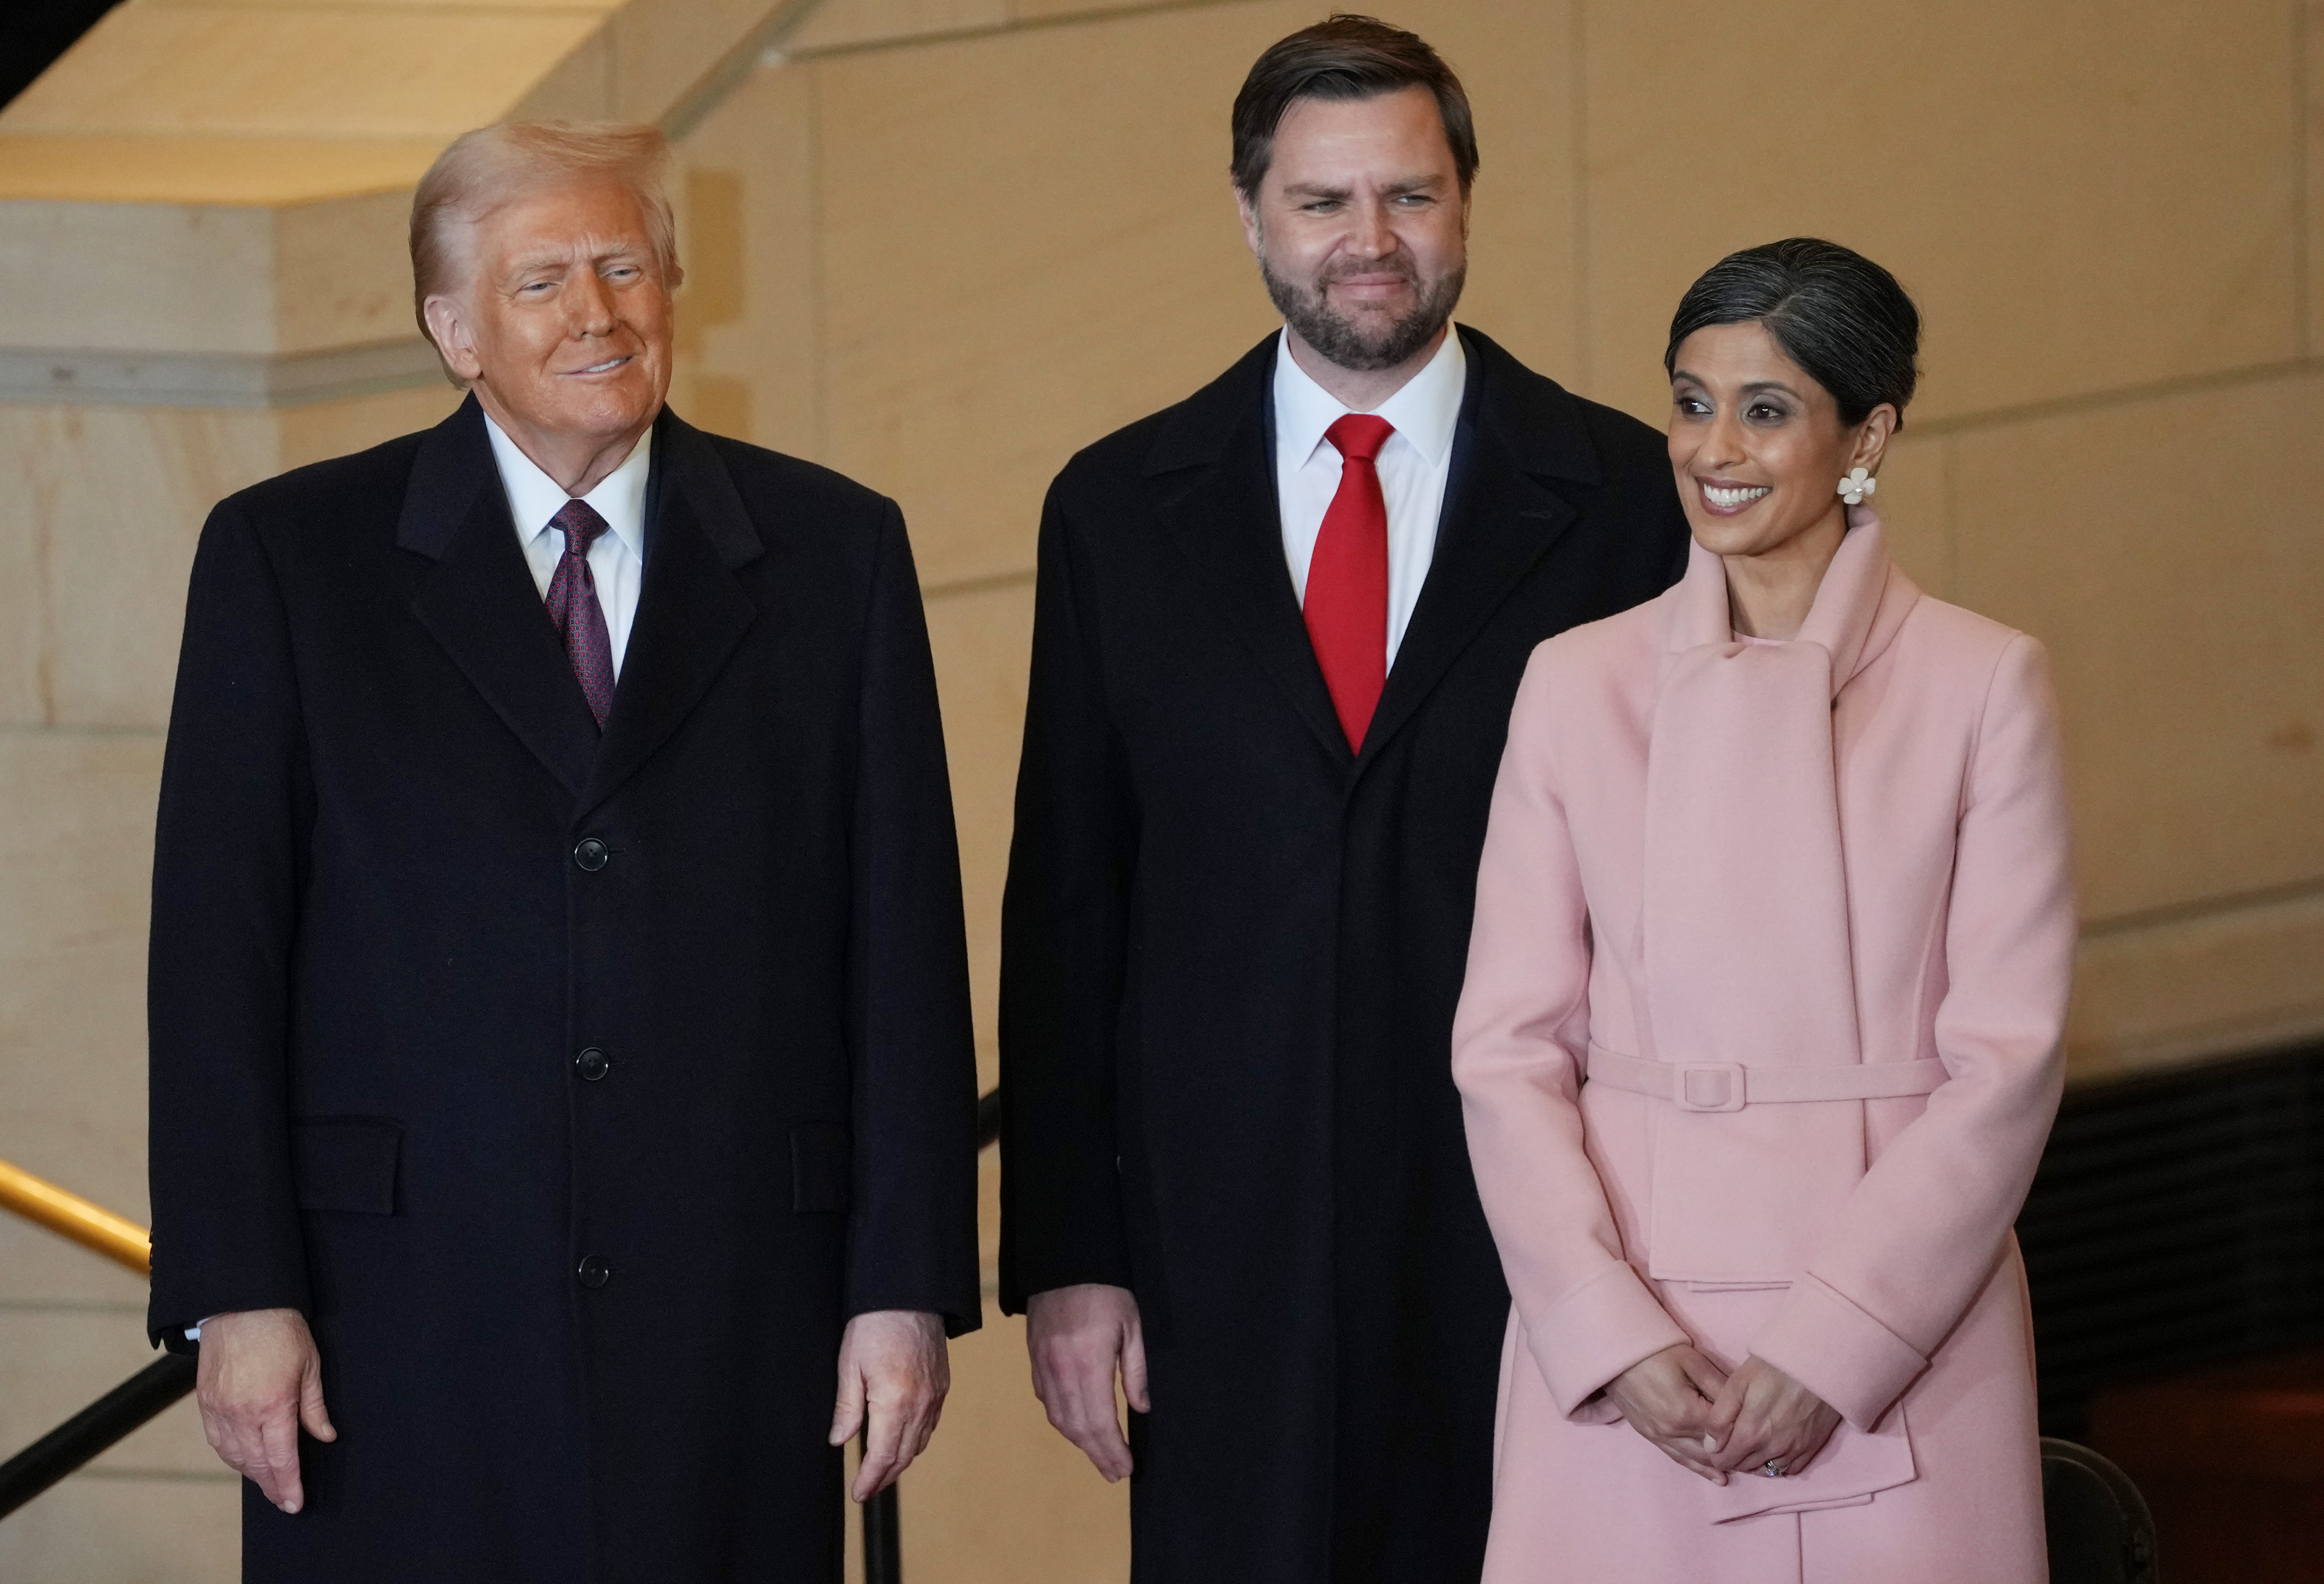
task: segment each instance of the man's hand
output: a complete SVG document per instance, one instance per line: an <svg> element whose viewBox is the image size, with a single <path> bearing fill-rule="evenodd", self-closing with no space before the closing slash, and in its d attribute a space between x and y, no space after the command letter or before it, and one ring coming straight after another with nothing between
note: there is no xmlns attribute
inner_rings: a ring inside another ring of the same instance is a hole
<svg viewBox="0 0 2324 1584"><path fill-rule="evenodd" d="M318 1441L334 1441L337 1436L327 1415L319 1377L319 1353L303 1315L286 1308L222 1313L203 1322L198 1368L197 1399L207 1441L226 1463L257 1484L267 1499L286 1513L296 1514L304 1506L297 1440L301 1426Z"/></svg>
<svg viewBox="0 0 2324 1584"><path fill-rule="evenodd" d="M922 1312L884 1311L861 1313L849 1322L843 1335L838 1358L838 1388L829 1443L842 1446L869 1422L865 1449L851 1494L859 1504L891 1485L926 1447L936 1425L950 1384L947 1348L941 1316Z"/></svg>
<svg viewBox="0 0 2324 1584"><path fill-rule="evenodd" d="M1725 1485L1728 1474L1714 1459L1724 1443L1726 1422L1715 1420L1714 1404L1729 1380L1717 1365L1692 1346L1679 1343L1649 1357L1611 1381L1604 1390L1630 1426L1679 1464L1715 1484Z"/></svg>
<svg viewBox="0 0 2324 1584"><path fill-rule="evenodd" d="M1139 1308L1133 1293L1117 1286L1087 1283L1034 1294L1028 1303L1028 1343L1035 1390L1052 1425L1085 1453L1110 1483L1130 1475L1133 1460L1118 1416L1114 1384L1118 1368L1125 1397L1136 1412L1149 1412L1146 1360Z"/></svg>
<svg viewBox="0 0 2324 1584"><path fill-rule="evenodd" d="M1711 1408L1712 1431L1722 1445L1713 1460L1720 1468L1745 1473L1762 1473L1771 1460L1787 1475L1801 1472L1822 1448L1840 1423L1840 1414L1794 1378L1755 1355L1746 1359L1727 1380Z"/></svg>

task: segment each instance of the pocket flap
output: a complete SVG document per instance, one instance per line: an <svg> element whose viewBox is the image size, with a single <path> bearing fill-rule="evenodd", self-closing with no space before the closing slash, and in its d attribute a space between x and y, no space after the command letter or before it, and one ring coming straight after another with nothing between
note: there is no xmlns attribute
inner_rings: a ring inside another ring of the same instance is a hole
<svg viewBox="0 0 2324 1584"><path fill-rule="evenodd" d="M796 1124L790 1130L795 1213L845 1212L852 1202L852 1141L849 1128L844 1124L826 1122Z"/></svg>
<svg viewBox="0 0 2324 1584"><path fill-rule="evenodd" d="M401 1130L397 1121L375 1118L321 1118L299 1120L294 1128L293 1158L295 1195L300 1210L387 1216L396 1214L396 1194Z"/></svg>

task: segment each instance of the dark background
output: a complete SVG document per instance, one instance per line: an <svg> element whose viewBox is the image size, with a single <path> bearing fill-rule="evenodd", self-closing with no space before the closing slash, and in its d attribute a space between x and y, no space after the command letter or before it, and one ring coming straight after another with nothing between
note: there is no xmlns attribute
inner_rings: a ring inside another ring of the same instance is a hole
<svg viewBox="0 0 2324 1584"><path fill-rule="evenodd" d="M0 106L12 99L115 5L119 0L0 0Z"/></svg>

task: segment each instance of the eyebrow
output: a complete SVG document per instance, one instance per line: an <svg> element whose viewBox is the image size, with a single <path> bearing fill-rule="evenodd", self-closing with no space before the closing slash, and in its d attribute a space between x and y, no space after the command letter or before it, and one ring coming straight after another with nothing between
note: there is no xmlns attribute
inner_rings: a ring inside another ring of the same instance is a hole
<svg viewBox="0 0 2324 1584"><path fill-rule="evenodd" d="M1779 381L1766 380L1748 382L1741 388L1745 393L1770 391L1779 391L1803 402L1805 399L1797 390ZM1683 381L1707 387L1709 382L1691 371L1682 368L1674 370L1671 376L1674 382Z"/></svg>
<svg viewBox="0 0 2324 1584"><path fill-rule="evenodd" d="M581 247L544 248L512 260L507 268L510 274L527 274L547 268L581 264L592 264L611 259L637 258L648 252L635 240L613 240L592 237L584 239Z"/></svg>
<svg viewBox="0 0 2324 1584"><path fill-rule="evenodd" d="M1379 190L1390 196L1439 189L1444 185L1444 180L1439 173L1410 176L1380 184ZM1352 188L1343 185L1325 185L1314 183L1286 183L1285 196L1344 199L1351 197Z"/></svg>

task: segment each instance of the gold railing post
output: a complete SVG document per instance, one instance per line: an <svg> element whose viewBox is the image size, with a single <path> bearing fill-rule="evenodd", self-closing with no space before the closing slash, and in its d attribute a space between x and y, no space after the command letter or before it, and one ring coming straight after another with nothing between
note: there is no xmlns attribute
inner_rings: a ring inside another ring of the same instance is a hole
<svg viewBox="0 0 2324 1584"><path fill-rule="evenodd" d="M0 1160L0 1206L111 1258L143 1275L150 1275L151 1239L148 1229L83 1198L5 1162Z"/></svg>

